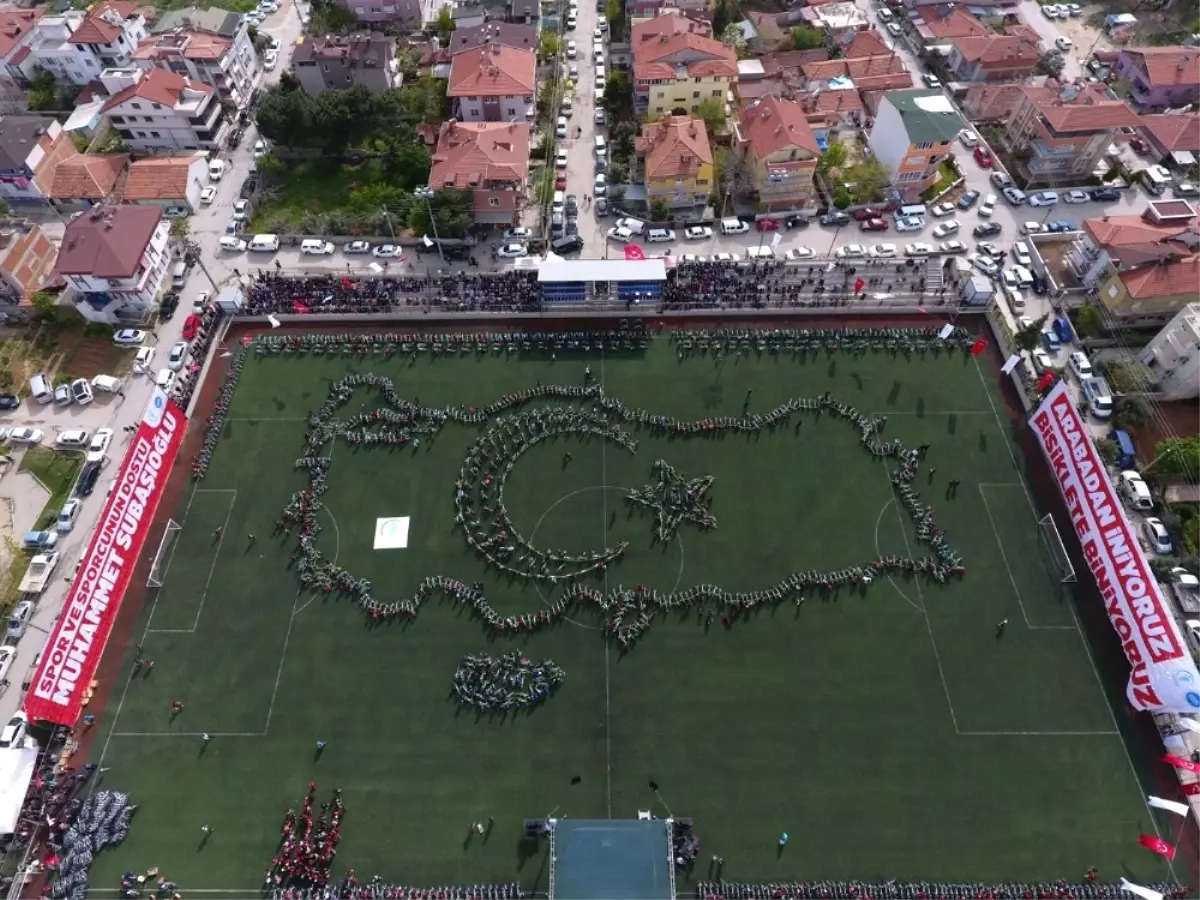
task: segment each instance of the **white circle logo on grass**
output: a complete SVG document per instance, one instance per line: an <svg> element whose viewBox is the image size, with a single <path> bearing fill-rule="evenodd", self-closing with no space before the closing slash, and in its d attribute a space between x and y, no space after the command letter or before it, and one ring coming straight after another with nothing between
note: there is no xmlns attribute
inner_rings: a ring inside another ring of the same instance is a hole
<svg viewBox="0 0 1200 900"><path fill-rule="evenodd" d="M374 535L374 550L397 549L407 548L410 523L410 516L397 517L377 518Z"/></svg>

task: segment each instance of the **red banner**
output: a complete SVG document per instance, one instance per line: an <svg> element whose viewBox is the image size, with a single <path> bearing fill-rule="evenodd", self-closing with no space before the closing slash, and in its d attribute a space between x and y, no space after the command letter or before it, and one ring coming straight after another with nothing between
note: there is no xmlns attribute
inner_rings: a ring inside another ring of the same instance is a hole
<svg viewBox="0 0 1200 900"><path fill-rule="evenodd" d="M123 461L95 531L75 575L62 612L47 641L43 655L23 707L31 720L71 726L77 721L141 551L187 425L185 413L159 389L155 391Z"/></svg>
<svg viewBox="0 0 1200 900"><path fill-rule="evenodd" d="M1156 853L1165 857L1169 860L1173 860L1176 853L1176 849L1163 839L1156 836L1142 834L1138 840L1139 844Z"/></svg>
<svg viewBox="0 0 1200 900"><path fill-rule="evenodd" d="M981 354L988 347L988 341L983 338L978 338L969 349L970 355L975 356Z"/></svg>
<svg viewBox="0 0 1200 900"><path fill-rule="evenodd" d="M626 245L624 249L624 259L629 260L638 261L647 259L645 252L639 246L633 245Z"/></svg>
<svg viewBox="0 0 1200 900"><path fill-rule="evenodd" d="M1187 759L1176 756L1172 754L1165 754L1162 758L1163 761L1175 767L1200 775L1200 764Z"/></svg>

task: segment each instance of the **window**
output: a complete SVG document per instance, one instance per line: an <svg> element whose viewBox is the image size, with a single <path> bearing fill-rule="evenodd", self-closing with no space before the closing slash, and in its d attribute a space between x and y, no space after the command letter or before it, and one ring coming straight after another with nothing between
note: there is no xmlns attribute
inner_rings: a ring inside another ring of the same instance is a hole
<svg viewBox="0 0 1200 900"><path fill-rule="evenodd" d="M700 91L694 91L693 94L693 99L699 99L700 95Z"/></svg>
<svg viewBox="0 0 1200 900"><path fill-rule="evenodd" d="M131 108L138 109L140 110L142 108L140 103L136 102L133 102L130 104Z"/></svg>
<svg viewBox="0 0 1200 900"><path fill-rule="evenodd" d="M932 142L922 142L915 145L917 149L927 150L932 148Z"/></svg>
<svg viewBox="0 0 1200 900"><path fill-rule="evenodd" d="M917 156L913 156L906 159L906 165L917 166L922 165L924 161L923 157Z"/></svg>
<svg viewBox="0 0 1200 900"><path fill-rule="evenodd" d="M111 116L110 119L112 123L117 125L124 124L123 117L119 116Z"/></svg>
<svg viewBox="0 0 1200 900"><path fill-rule="evenodd" d="M709 184L708 179L697 179L695 183L699 186L705 186Z"/></svg>
<svg viewBox="0 0 1200 900"><path fill-rule="evenodd" d="M138 137L142 138L146 137L145 132L139 131L134 132L134 134Z"/></svg>
<svg viewBox="0 0 1200 900"><path fill-rule="evenodd" d="M354 10L356 16L361 17L365 14L365 8L360 6L361 7L355 7Z"/></svg>
<svg viewBox="0 0 1200 900"><path fill-rule="evenodd" d="M152 138L159 138L161 134L157 131L151 131L149 133Z"/></svg>
<svg viewBox="0 0 1200 900"><path fill-rule="evenodd" d="M533 103L533 96L527 94L524 98L524 103L529 104Z"/></svg>
<svg viewBox="0 0 1200 900"><path fill-rule="evenodd" d="M656 93L656 99L660 100L664 98L664 92L661 92L661 91Z"/></svg>
<svg viewBox="0 0 1200 900"><path fill-rule="evenodd" d="M703 78L699 77L695 77L694 79L694 83L696 84L700 84Z"/></svg>
<svg viewBox="0 0 1200 900"><path fill-rule="evenodd" d="M720 98L721 96L721 90L717 89L712 92L712 96L715 98Z"/></svg>
<svg viewBox="0 0 1200 900"><path fill-rule="evenodd" d="M469 116L472 118L479 118L479 111L476 107L469 110Z"/></svg>
<svg viewBox="0 0 1200 900"><path fill-rule="evenodd" d="M489 198L489 206L494 207L500 207L500 202L499 198Z"/></svg>

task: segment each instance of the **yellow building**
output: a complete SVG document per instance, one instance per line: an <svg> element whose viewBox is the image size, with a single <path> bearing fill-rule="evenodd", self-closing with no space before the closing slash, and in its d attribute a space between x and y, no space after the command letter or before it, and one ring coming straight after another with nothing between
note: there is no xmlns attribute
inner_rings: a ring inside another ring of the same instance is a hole
<svg viewBox="0 0 1200 900"><path fill-rule="evenodd" d="M640 116L656 118L665 115L695 113L703 100L715 100L723 104L737 77L737 58L732 49L705 34L703 24L678 14L666 14L634 26L632 40L635 109Z"/></svg>
<svg viewBox="0 0 1200 900"><path fill-rule="evenodd" d="M649 203L661 201L674 208L704 205L712 192L714 175L713 154L703 121L689 116L668 116L662 120L644 125L636 142L636 148Z"/></svg>

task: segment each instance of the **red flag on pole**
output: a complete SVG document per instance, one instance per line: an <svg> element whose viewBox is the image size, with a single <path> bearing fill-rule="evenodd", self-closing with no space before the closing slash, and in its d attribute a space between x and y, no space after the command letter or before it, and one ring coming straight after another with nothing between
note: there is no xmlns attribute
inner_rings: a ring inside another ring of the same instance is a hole
<svg viewBox="0 0 1200 900"><path fill-rule="evenodd" d="M864 280L860 278L855 281L854 286L854 290L856 293L860 292L865 284Z"/></svg>
<svg viewBox="0 0 1200 900"><path fill-rule="evenodd" d="M1195 763L1185 758L1183 758L1167 753L1162 757L1162 761L1167 763L1177 768L1192 772L1194 774L1200 775L1200 763Z"/></svg>
<svg viewBox="0 0 1200 900"><path fill-rule="evenodd" d="M927 307L923 305L918 305L917 309L920 313L924 314L928 313Z"/></svg>
<svg viewBox="0 0 1200 900"><path fill-rule="evenodd" d="M626 245L624 249L624 256L626 260L632 260L634 261L647 259L645 253L641 247L634 245Z"/></svg>
<svg viewBox="0 0 1200 900"><path fill-rule="evenodd" d="M311 308L300 301L293 301L293 312L300 314L311 313Z"/></svg>
<svg viewBox="0 0 1200 900"><path fill-rule="evenodd" d="M1142 834L1138 840L1139 844L1156 853L1170 860L1174 859L1176 853L1176 849L1161 837Z"/></svg>
<svg viewBox="0 0 1200 900"><path fill-rule="evenodd" d="M988 347L988 341L984 338L978 338L972 345L969 351L972 356L976 356L982 353Z"/></svg>

